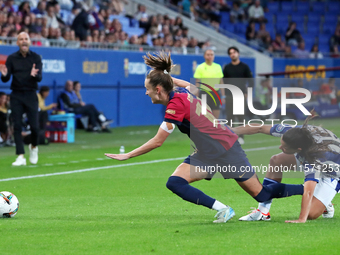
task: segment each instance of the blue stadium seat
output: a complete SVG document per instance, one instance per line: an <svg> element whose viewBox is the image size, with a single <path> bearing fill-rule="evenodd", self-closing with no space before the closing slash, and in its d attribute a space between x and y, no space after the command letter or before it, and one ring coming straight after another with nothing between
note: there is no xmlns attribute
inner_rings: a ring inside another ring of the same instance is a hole
<svg viewBox="0 0 340 255"><path fill-rule="evenodd" d="M296 13L294 13L294 15L292 17L291 21L293 21L297 23L297 24L301 23L304 24L305 20L303 15L296 15Z"/></svg>
<svg viewBox="0 0 340 255"><path fill-rule="evenodd" d="M269 24L273 24L274 20L274 18L273 20L274 16L273 13L267 13L266 12L265 17L267 20L268 25Z"/></svg>
<svg viewBox="0 0 340 255"><path fill-rule="evenodd" d="M281 11L285 13L292 13L294 11L294 7L292 2L287 2L283 1L282 3L281 1Z"/></svg>
<svg viewBox="0 0 340 255"><path fill-rule="evenodd" d="M319 30L320 26L320 23L318 22L312 21L308 21L307 24L307 28L312 27L317 27Z"/></svg>
<svg viewBox="0 0 340 255"><path fill-rule="evenodd" d="M307 29L307 34L314 35L320 34L319 33L320 31L319 26L308 26Z"/></svg>
<svg viewBox="0 0 340 255"><path fill-rule="evenodd" d="M337 15L336 14L332 14L328 13L329 14L325 15L324 20L325 23L337 23L338 19Z"/></svg>
<svg viewBox="0 0 340 255"><path fill-rule="evenodd" d="M278 13L279 9L279 3L278 1L276 2L269 2L267 6L269 11L269 13L275 14Z"/></svg>
<svg viewBox="0 0 340 255"><path fill-rule="evenodd" d="M232 33L236 32L235 31L235 25L231 23L225 23L223 27L223 29Z"/></svg>
<svg viewBox="0 0 340 255"><path fill-rule="evenodd" d="M313 13L316 13L321 14L325 13L326 7L326 3L324 2L315 2L317 1L313 2L312 7Z"/></svg>
<svg viewBox="0 0 340 255"><path fill-rule="evenodd" d="M324 53L325 52L329 52L329 45L327 44L319 44L319 51Z"/></svg>
<svg viewBox="0 0 340 255"><path fill-rule="evenodd" d="M129 27L127 28L123 31L127 33L129 37L133 35L135 35L139 36L143 34L144 34L144 29L142 28L133 28Z"/></svg>
<svg viewBox="0 0 340 255"><path fill-rule="evenodd" d="M305 28L303 23L296 23L296 27L298 31L299 30L300 33L304 33L305 32Z"/></svg>
<svg viewBox="0 0 340 255"><path fill-rule="evenodd" d="M329 40L330 39L328 35L324 36L325 35L319 35L318 40L320 45L321 44L327 44L328 46Z"/></svg>
<svg viewBox="0 0 340 255"><path fill-rule="evenodd" d="M296 6L296 11L301 14L305 15L309 12L310 8L309 2L298 2Z"/></svg>
<svg viewBox="0 0 340 255"><path fill-rule="evenodd" d="M241 34L245 35L247 27L247 25L242 23L237 23L235 26L235 31L237 34Z"/></svg>
<svg viewBox="0 0 340 255"><path fill-rule="evenodd" d="M221 23L225 22L229 22L230 21L230 17L229 12L220 12L221 22Z"/></svg>
<svg viewBox="0 0 340 255"><path fill-rule="evenodd" d="M326 45L328 46L330 38L327 34L327 36L323 35L319 35L318 38L319 45Z"/></svg>
<svg viewBox="0 0 340 255"><path fill-rule="evenodd" d="M332 21L334 22L327 22L326 24L326 21L323 25L323 29L322 30L324 34L333 34L335 30L336 26L336 22Z"/></svg>
<svg viewBox="0 0 340 255"><path fill-rule="evenodd" d="M283 24L287 24L288 26L288 16L283 14L284 15L277 15L276 18L276 24L281 26Z"/></svg>
<svg viewBox="0 0 340 255"><path fill-rule="evenodd" d="M328 2L328 13L334 14L338 15L340 11L340 2L332 1L330 2Z"/></svg>
<svg viewBox="0 0 340 255"><path fill-rule="evenodd" d="M313 45L316 43L315 38L316 37L312 38L308 37L304 37L305 47L306 50L310 51Z"/></svg>
<svg viewBox="0 0 340 255"><path fill-rule="evenodd" d="M321 17L320 15L310 14L308 16L308 22L310 22L319 23L319 25L321 21Z"/></svg>

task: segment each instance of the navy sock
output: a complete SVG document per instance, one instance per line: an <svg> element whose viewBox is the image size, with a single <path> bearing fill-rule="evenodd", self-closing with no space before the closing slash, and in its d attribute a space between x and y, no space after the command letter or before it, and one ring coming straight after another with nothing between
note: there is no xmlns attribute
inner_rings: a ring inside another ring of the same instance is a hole
<svg viewBox="0 0 340 255"><path fill-rule="evenodd" d="M271 184L277 183L278 182L272 179L268 178L265 177L262 184L264 185L262 186L265 186Z"/></svg>
<svg viewBox="0 0 340 255"><path fill-rule="evenodd" d="M273 198L278 198L287 197L295 195L302 195L304 190L303 185L299 185L285 184L276 182L268 185L264 185L262 190L261 191L254 199L258 201L259 202L264 202L269 200Z"/></svg>
<svg viewBox="0 0 340 255"><path fill-rule="evenodd" d="M211 209L215 201L215 199L214 199L209 196L208 196L198 189L195 188L190 185L189 184L186 180L180 177L176 176L170 176L166 185L168 189L172 191L174 193L179 196L184 200L194 203L198 205L202 205Z"/></svg>

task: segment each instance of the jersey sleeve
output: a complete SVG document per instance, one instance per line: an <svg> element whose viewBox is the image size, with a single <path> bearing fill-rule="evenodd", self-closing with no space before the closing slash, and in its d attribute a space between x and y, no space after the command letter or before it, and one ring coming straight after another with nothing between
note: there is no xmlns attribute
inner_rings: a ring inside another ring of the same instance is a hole
<svg viewBox="0 0 340 255"><path fill-rule="evenodd" d="M164 120L165 122L169 122L177 125L181 125L184 119L185 115L185 108L183 103L179 98L175 98L171 100L167 106L165 113Z"/></svg>
<svg viewBox="0 0 340 255"><path fill-rule="evenodd" d="M304 180L305 182L310 181L314 181L318 183L319 181L320 172L315 170L315 169L314 165L313 165L306 163L302 165L304 166L304 168L305 180Z"/></svg>
<svg viewBox="0 0 340 255"><path fill-rule="evenodd" d="M284 133L288 131L290 129L294 127L289 125L275 124L270 130L270 134L273 136L278 137L282 137ZM298 126L296 127L300 127L302 126Z"/></svg>

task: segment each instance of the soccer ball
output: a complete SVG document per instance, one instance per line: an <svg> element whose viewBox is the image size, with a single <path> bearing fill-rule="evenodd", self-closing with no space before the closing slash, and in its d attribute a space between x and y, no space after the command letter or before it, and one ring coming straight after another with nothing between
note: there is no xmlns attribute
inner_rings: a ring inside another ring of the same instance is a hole
<svg viewBox="0 0 340 255"><path fill-rule="evenodd" d="M6 191L2 191L1 193L0 191L0 218L10 218L14 217L17 213L19 208L19 202L16 196L10 192Z"/></svg>

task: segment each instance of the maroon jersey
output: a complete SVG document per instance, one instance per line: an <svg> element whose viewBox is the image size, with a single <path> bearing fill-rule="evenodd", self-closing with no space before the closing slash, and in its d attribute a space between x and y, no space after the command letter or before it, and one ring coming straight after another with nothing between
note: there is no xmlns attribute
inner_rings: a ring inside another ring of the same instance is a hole
<svg viewBox="0 0 340 255"><path fill-rule="evenodd" d="M201 100L190 94L184 93L177 93L171 92L169 96L169 102L166 109L164 121L176 124L181 132L187 134L194 143L198 151L207 158L217 158L230 149L238 138L238 136L234 133L225 125L221 125L219 124L214 127L214 118L210 110L207 110L207 115L202 115L201 110Z"/></svg>

